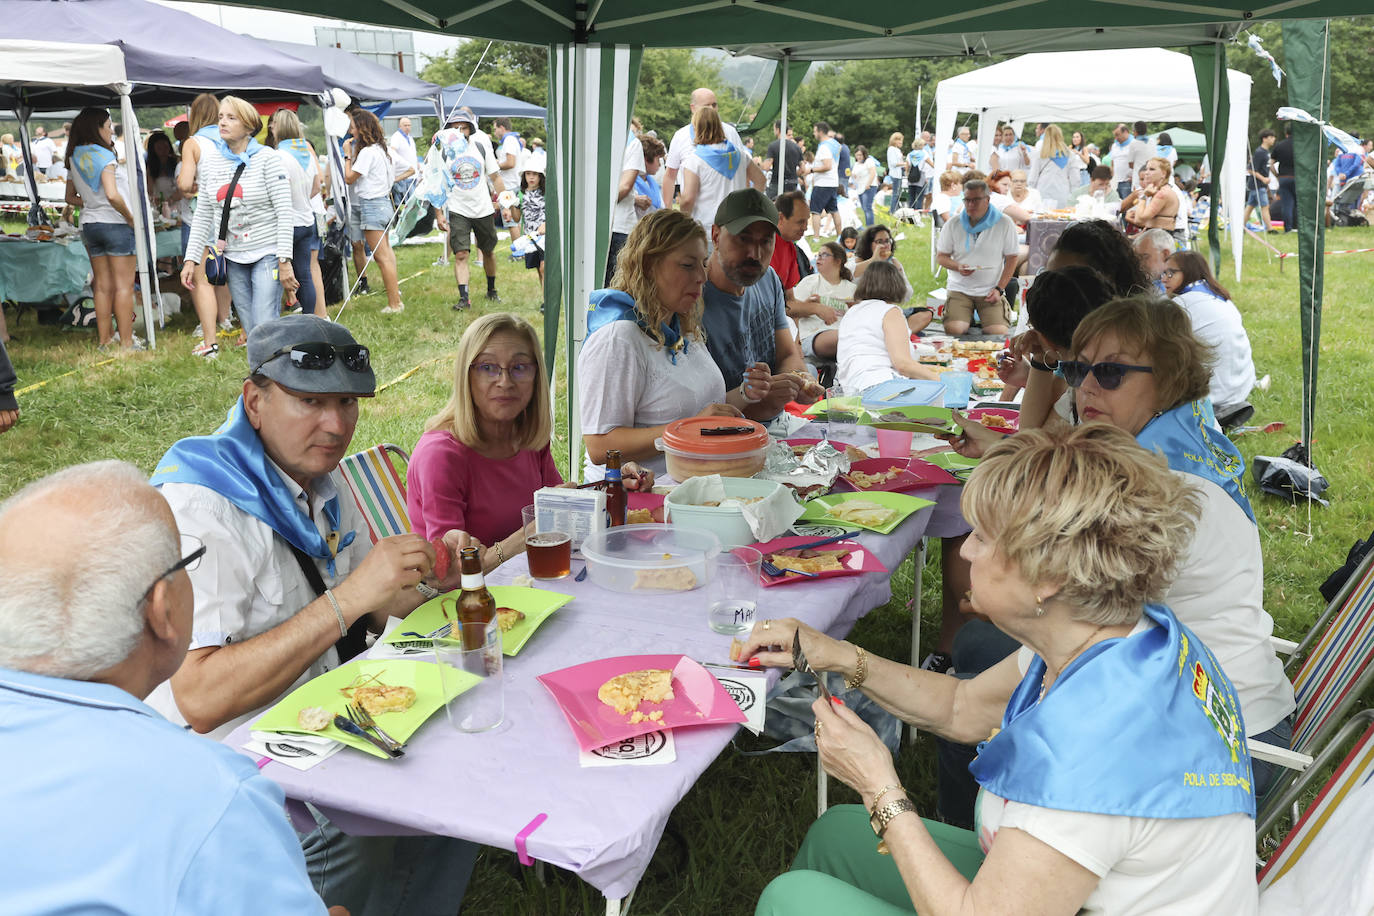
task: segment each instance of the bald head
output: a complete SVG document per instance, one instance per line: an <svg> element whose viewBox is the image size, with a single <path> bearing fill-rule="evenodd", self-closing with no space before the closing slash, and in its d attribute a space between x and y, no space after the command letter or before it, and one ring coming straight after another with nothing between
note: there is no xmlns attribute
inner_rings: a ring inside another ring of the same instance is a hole
<svg viewBox="0 0 1374 916"><path fill-rule="evenodd" d="M699 108L706 107L718 108L718 104L716 95L712 89L702 87L697 89L692 92L690 100L690 109L694 114Z"/></svg>
<svg viewBox="0 0 1374 916"><path fill-rule="evenodd" d="M164 499L137 468L124 462L108 461L71 467L27 486L0 505L0 616L0 666L57 677L81 680L94 679L125 661L138 649L145 632L145 599L179 557L179 541L174 518Z"/></svg>

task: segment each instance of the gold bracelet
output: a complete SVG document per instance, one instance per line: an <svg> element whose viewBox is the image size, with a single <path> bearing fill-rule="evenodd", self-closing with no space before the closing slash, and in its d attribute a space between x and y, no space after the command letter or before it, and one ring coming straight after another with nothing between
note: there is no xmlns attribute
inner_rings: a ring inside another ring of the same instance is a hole
<svg viewBox="0 0 1374 916"><path fill-rule="evenodd" d="M493 545L498 557L498 566L504 564L506 559L502 550L500 541L496 541Z"/></svg>
<svg viewBox="0 0 1374 916"><path fill-rule="evenodd" d="M846 688L851 690L859 688L864 682L868 675L867 652L861 647L856 645L857 660L855 673L853 678L845 678L845 684Z"/></svg>
<svg viewBox="0 0 1374 916"><path fill-rule="evenodd" d="M906 794L906 790L899 784L890 784L880 789L873 797L873 801L870 810L870 814L878 808L883 797L895 790L899 790Z"/></svg>

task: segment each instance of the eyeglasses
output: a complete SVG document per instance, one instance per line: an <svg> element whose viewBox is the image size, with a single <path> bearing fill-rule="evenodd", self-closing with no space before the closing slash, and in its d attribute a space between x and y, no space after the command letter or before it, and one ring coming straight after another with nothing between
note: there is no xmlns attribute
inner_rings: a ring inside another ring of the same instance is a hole
<svg viewBox="0 0 1374 916"><path fill-rule="evenodd" d="M1078 361L1059 361L1057 371L1070 387L1077 388L1082 385L1089 373L1093 375L1101 387L1106 390L1115 390L1120 386L1126 373L1134 371L1153 373L1153 367L1109 362L1101 362L1094 364Z"/></svg>
<svg viewBox="0 0 1374 916"><path fill-rule="evenodd" d="M170 576L183 569L190 571L196 569L207 550L206 545L199 539L191 535L181 534L180 539L183 558L156 578L149 590L158 582Z"/></svg>
<svg viewBox="0 0 1374 916"><path fill-rule="evenodd" d="M964 199L965 204L983 202L989 200L989 196L965 196Z"/></svg>
<svg viewBox="0 0 1374 916"><path fill-rule="evenodd" d="M1177 268L1166 268L1161 272L1161 276L1165 278L1169 278L1182 273L1182 270Z"/></svg>
<svg viewBox="0 0 1374 916"><path fill-rule="evenodd" d="M816 255L815 260L828 259L832 259L835 257L831 252L827 251L822 251Z"/></svg>
<svg viewBox="0 0 1374 916"><path fill-rule="evenodd" d="M508 374L512 380L518 383L528 382L534 379L537 372L537 365L533 363L517 363L505 368L496 363L474 363L469 370L476 373L484 380L490 382L498 381L503 374Z"/></svg>
<svg viewBox="0 0 1374 916"><path fill-rule="evenodd" d="M894 241L890 238L876 238L872 241L874 246L891 246Z"/></svg>
<svg viewBox="0 0 1374 916"><path fill-rule="evenodd" d="M336 358L340 359L348 370L356 372L364 372L370 370L370 352L366 347L359 345L335 345L323 342L307 342L279 349L253 369L251 374L257 375L266 364L283 356L288 356L293 366L303 370L325 370L332 366Z"/></svg>

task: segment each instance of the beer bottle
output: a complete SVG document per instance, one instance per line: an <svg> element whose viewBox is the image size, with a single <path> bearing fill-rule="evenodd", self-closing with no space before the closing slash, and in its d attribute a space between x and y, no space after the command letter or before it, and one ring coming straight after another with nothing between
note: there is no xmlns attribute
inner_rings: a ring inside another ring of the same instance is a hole
<svg viewBox="0 0 1374 916"><path fill-rule="evenodd" d="M618 450L610 449L606 451L604 487L609 528L626 525L628 507L626 494L621 473L621 455Z"/></svg>
<svg viewBox="0 0 1374 916"><path fill-rule="evenodd" d="M462 624L462 637L465 650L480 648L485 641L485 627L496 618L496 603L485 585L479 550L474 547L464 547L460 552L461 574L461 593L457 611L459 620Z"/></svg>

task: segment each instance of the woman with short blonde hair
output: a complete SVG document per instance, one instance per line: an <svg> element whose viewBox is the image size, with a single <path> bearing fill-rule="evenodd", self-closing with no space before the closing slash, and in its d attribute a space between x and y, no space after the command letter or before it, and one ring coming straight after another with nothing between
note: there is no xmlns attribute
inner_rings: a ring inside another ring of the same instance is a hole
<svg viewBox="0 0 1374 916"><path fill-rule="evenodd" d="M1031 163L1027 177L1030 185L1038 190L1045 207L1052 209L1064 208L1072 202L1073 194L1083 184L1083 160L1064 139L1061 129L1055 124L1049 124L1043 133L1038 157Z"/></svg>

